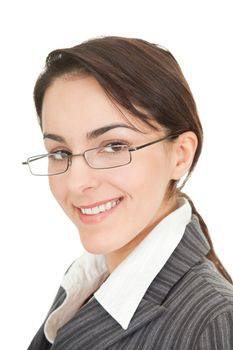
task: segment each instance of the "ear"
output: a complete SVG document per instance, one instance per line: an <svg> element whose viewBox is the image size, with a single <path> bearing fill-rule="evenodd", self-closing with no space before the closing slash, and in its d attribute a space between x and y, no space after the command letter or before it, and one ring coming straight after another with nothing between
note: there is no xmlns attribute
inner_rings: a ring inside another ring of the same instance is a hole
<svg viewBox="0 0 233 350"><path fill-rule="evenodd" d="M192 164L198 143L198 141L197 137L194 132L190 131L180 134L174 146L174 156L175 166L173 170L172 179L174 180L178 180L187 173L187 172L190 168Z"/></svg>

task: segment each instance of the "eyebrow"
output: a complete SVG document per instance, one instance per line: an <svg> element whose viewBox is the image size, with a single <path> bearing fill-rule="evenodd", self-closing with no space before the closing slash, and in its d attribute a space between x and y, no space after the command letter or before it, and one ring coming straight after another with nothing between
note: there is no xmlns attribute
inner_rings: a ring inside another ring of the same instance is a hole
<svg viewBox="0 0 233 350"><path fill-rule="evenodd" d="M134 127L126 124L111 124L93 130L87 133L86 135L88 140L91 140L97 138L103 134L115 128L123 127L126 128L130 129L137 132L141 132L141 131ZM62 137L62 136L50 133L44 133L43 136L44 139L48 138L59 142L66 142L65 138Z"/></svg>

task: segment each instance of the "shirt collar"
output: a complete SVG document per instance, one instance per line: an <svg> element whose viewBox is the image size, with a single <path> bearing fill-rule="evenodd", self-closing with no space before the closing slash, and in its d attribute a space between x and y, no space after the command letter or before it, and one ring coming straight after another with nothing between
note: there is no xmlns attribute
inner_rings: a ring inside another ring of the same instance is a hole
<svg viewBox="0 0 233 350"><path fill-rule="evenodd" d="M183 197L179 203L179 208L174 211L164 218L124 260L109 276L109 273L104 255L97 255L86 252L73 263L65 275L61 285L66 290L66 297L63 303L49 315L44 327L45 335L50 342L53 342L56 335L56 331L73 317L90 295L94 293L94 297L111 316L120 324L123 329L127 329L130 322L138 306L149 286L165 264L179 243L183 236L185 229L191 218L191 207L188 201Z"/></svg>

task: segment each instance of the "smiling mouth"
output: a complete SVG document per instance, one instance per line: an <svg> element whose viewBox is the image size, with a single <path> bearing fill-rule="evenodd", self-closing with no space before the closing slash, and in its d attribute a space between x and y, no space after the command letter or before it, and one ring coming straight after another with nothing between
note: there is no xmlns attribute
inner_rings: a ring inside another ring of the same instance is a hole
<svg viewBox="0 0 233 350"><path fill-rule="evenodd" d="M100 205L99 205L92 207L87 207L83 208L83 207L78 208L84 216L85 215L98 215L98 214L106 212L117 206L121 201L124 198L122 197L115 199L107 202Z"/></svg>

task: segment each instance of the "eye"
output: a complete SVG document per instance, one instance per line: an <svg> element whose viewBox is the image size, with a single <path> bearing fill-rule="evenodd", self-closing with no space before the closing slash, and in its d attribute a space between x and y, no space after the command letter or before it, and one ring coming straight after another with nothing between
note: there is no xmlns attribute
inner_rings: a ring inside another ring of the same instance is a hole
<svg viewBox="0 0 233 350"><path fill-rule="evenodd" d="M58 160L57 161L61 160L65 160L71 156L72 154L71 152L64 150L60 150L50 153L50 157L54 160Z"/></svg>
<svg viewBox="0 0 233 350"><path fill-rule="evenodd" d="M119 142L114 142L110 143L106 144L108 145L103 146L102 151L102 152L113 153L119 153L128 149L129 146L125 143Z"/></svg>

